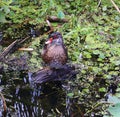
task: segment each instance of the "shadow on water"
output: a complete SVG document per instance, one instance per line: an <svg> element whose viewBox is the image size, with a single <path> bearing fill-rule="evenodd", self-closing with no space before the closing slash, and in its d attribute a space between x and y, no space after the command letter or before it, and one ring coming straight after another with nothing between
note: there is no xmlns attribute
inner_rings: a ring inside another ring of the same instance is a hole
<svg viewBox="0 0 120 117"><path fill-rule="evenodd" d="M3 94L6 100L7 108L7 113L4 114L4 111L2 107L2 103L1 104L0 116L15 117L36 117L59 116L69 116L70 112L68 112L69 108L68 109L68 104L65 104L69 102L67 98L66 97L66 92L64 88L63 89L63 85L60 81L45 83L41 85L34 85L30 80L30 78L28 78L28 74L26 73L19 73L19 75L16 73L12 72L10 73L6 73L1 75L1 81L0 83L1 91ZM2 102L2 100L0 101Z"/></svg>
<svg viewBox="0 0 120 117"><path fill-rule="evenodd" d="M5 99L7 107L7 111L6 112L4 111L3 102L2 98L0 96L0 117L92 117L103 117L102 112L102 103L101 105L95 103L99 103L99 101L104 95L98 92L99 87L100 87L99 83L90 82L89 79L87 83L86 79L82 78L81 82L77 81L76 77L75 82L66 80L66 81L53 81L48 83L38 84L34 84L31 79L30 74L26 71L17 72L13 71L9 71L1 74L0 75L0 93L2 93ZM100 84L105 84L105 82L100 82ZM96 104L97 106L97 107L93 109Z"/></svg>

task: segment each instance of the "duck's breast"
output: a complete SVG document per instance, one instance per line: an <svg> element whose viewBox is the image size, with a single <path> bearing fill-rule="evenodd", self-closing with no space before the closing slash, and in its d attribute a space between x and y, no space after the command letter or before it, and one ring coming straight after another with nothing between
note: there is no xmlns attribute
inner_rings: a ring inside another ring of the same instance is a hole
<svg viewBox="0 0 120 117"><path fill-rule="evenodd" d="M67 57L67 52L66 48L62 45L52 45L52 46L48 48L47 47L45 51L44 49L42 53L42 58L45 62L46 63L56 62L60 62L61 64L65 64L67 61L68 55Z"/></svg>

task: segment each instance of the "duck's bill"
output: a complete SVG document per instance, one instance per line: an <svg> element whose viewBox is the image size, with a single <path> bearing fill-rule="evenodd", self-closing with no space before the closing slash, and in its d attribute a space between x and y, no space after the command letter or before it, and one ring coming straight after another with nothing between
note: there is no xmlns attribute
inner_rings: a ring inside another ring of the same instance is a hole
<svg viewBox="0 0 120 117"><path fill-rule="evenodd" d="M52 42L49 40L44 43L46 44L50 44Z"/></svg>
<svg viewBox="0 0 120 117"><path fill-rule="evenodd" d="M49 40L44 43L46 44L50 44L52 42L53 38L49 38Z"/></svg>

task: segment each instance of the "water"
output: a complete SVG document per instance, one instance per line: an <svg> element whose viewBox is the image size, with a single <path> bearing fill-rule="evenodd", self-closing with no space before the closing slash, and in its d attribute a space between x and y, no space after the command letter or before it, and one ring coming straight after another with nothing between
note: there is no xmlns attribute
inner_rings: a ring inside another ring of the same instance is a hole
<svg viewBox="0 0 120 117"><path fill-rule="evenodd" d="M98 104L103 97L104 93L101 95L98 90L100 86L101 82L95 83L91 82L84 77L78 75L76 78L73 78L73 82L72 80L56 81L47 83L39 84L34 84L31 79L31 77L32 73L28 73L28 71L9 71L2 73L0 76L0 91L1 93L4 97L6 104L7 108L7 112L3 107L3 101L1 97L0 100L0 117L91 117L89 116L98 117L96 116L102 117L103 109L104 104ZM80 78L78 79L77 77L81 77L81 80ZM95 105L100 105L96 107L95 106ZM94 109L92 108L95 107Z"/></svg>
<svg viewBox="0 0 120 117"><path fill-rule="evenodd" d="M19 72L19 77L14 75L17 73L10 72L12 73L3 74L1 80L0 86L1 88L1 92L4 96L5 100L6 98L7 110L6 115L3 115L4 110L2 107L2 101L1 99L1 104L0 116L15 117L35 117L58 116L62 116L68 114L70 113L65 110L69 107L65 104L68 103L69 103L67 98L66 97L65 87L64 89L62 85L63 85L60 81L58 82L53 82L47 83L40 85L36 85L31 82L30 74L20 74ZM23 76L21 77L20 77L21 75Z"/></svg>

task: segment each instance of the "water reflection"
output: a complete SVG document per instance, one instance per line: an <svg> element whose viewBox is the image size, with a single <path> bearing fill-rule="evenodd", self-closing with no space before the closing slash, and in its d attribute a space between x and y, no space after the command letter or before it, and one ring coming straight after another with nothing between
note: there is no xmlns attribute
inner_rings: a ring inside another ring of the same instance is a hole
<svg viewBox="0 0 120 117"><path fill-rule="evenodd" d="M10 80L10 79L7 81L2 80L1 83L1 87L6 81L6 85L4 88L2 92L6 95L3 96L5 96L8 109L7 114L8 117L42 117L51 116L55 115L60 116L64 113L65 113L65 107L66 109L65 102L66 104L65 97L66 99L65 95L66 95L64 90L63 89L61 82L53 82L47 83L40 85L31 85L29 82L28 78L25 78L25 76L22 80L18 80L21 78ZM3 112L3 110L0 110L0 112Z"/></svg>

